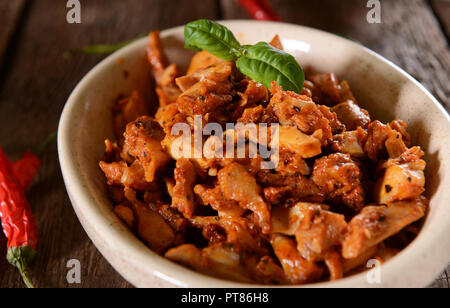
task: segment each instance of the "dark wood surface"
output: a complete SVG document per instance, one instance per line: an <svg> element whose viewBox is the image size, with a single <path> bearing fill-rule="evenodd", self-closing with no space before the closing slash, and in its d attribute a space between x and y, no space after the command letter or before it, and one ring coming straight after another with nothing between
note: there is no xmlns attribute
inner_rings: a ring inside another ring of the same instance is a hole
<svg viewBox="0 0 450 308"><path fill-rule="evenodd" d="M95 43L111 43L129 39L153 29L163 29L183 24L199 18L220 19L240 19L249 17L233 0L200 0L196 1L166 0L102 0L82 1L82 24L71 25L66 22L66 1L42 0L15 0L0 2L0 85L0 144L11 158L18 158L23 151L37 144L52 132L56 131L60 114L68 96L77 83L103 57L95 56L75 56L65 60L63 55L67 50ZM270 0L274 7L284 21L314 27L349 37L374 50L402 67L421 82L450 110L450 52L448 43L450 4L439 0L382 0L382 24L369 24L366 20L366 1L358 0L337 1L333 0ZM61 176L55 144L45 154L42 168L28 195L37 219L40 235L39 254L32 270L33 280L37 287L131 287L106 261L92 244L76 218L67 195ZM7 264L4 258L0 258L0 287L24 287L16 270ZM71 259L80 259L82 271L81 285L69 285L66 280L67 262ZM448 274L450 268L431 286L436 287L449 287ZM0 256L5 256L6 239L0 234Z"/></svg>

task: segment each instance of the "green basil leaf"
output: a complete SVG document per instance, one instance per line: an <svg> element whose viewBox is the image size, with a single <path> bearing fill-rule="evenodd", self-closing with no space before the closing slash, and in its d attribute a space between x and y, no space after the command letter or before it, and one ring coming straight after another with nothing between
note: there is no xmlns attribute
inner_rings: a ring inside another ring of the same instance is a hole
<svg viewBox="0 0 450 308"><path fill-rule="evenodd" d="M225 27L215 22L208 20L199 20L189 23L185 27L185 48L201 51L199 50L205 50L225 61L230 61L234 60L241 55L240 50L241 46L231 31Z"/></svg>
<svg viewBox="0 0 450 308"><path fill-rule="evenodd" d="M300 94L302 91L305 78L303 70L293 56L283 51L279 50L264 42L261 42L252 46L243 46L243 56L238 59L236 64L239 70L244 74L257 81L270 88L272 81L276 81L278 85L282 86L283 90L288 91L293 91Z"/></svg>

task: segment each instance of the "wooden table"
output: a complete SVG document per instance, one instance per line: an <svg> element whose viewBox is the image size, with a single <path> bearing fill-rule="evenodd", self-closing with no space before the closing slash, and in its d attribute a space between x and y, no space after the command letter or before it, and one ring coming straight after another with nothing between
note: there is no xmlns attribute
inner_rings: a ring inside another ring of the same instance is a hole
<svg viewBox="0 0 450 308"><path fill-rule="evenodd" d="M249 18L233 0L198 0L198 5L192 5L196 1L177 0L107 0L81 1L82 24L67 24L65 1L43 0L0 1L0 18L3 22L0 28L0 144L11 158L18 158L23 151L35 145L57 129L59 117L68 96L77 83L102 58L98 56L76 56L66 60L63 56L67 50L94 43L111 43L129 39L153 29L164 29L183 24L199 18L218 19L234 19ZM317 28L349 37L376 51L400 66L421 82L450 110L450 52L448 43L450 31L450 3L439 0L382 0L382 24L369 24L366 20L367 12L366 1L356 0L337 1L333 0L272 0L275 9L285 21ZM40 235L39 254L32 271L36 287L131 287L105 260L90 241L77 219L66 193L59 167L55 143L44 157L42 169L28 195L37 219ZM23 283L16 270L7 264L4 258L0 257L0 287L22 287ZM77 259L81 261L82 275L81 284L69 285L66 280L67 262L71 259ZM437 287L449 287L448 269L432 286ZM0 256L5 256L6 239L0 234Z"/></svg>

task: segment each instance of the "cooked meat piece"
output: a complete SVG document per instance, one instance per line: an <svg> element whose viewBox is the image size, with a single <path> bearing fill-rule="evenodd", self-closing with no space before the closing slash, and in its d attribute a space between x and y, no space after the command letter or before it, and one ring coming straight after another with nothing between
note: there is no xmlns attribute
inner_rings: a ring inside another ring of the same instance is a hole
<svg viewBox="0 0 450 308"><path fill-rule="evenodd" d="M238 205L240 203L230 200L228 200L224 197L220 187L217 187L209 189L202 185L198 185L194 187L194 192L199 196L202 201L204 205L210 205L214 210L218 211L219 217L242 217L246 210Z"/></svg>
<svg viewBox="0 0 450 308"><path fill-rule="evenodd" d="M197 53L196 53L191 60L190 65L189 67L186 75L190 75L198 71L203 70L209 67L218 65L219 64L223 62L224 61L216 57L210 53L206 51L202 51Z"/></svg>
<svg viewBox="0 0 450 308"><path fill-rule="evenodd" d="M387 155L391 158L398 158L401 154L407 150L404 140L404 137L407 141L408 135L403 137L402 133L396 130L392 129L390 125L385 125L378 121L373 121L368 127L368 138L364 148L364 150L368 156L372 161L377 161L380 159L384 159ZM397 128L400 125L394 123Z"/></svg>
<svg viewBox="0 0 450 308"><path fill-rule="evenodd" d="M356 130L358 127L367 128L367 127L371 121L369 113L365 110L358 106L355 102L349 100L335 106L330 110L336 114L340 122L344 124L347 130Z"/></svg>
<svg viewBox="0 0 450 308"><path fill-rule="evenodd" d="M260 194L260 189L256 182L255 178L241 165L237 163L232 163L221 170L218 175L218 179L220 187L225 197L226 198L238 202L240 206L253 212L257 217L257 221L263 232L266 234L270 233L271 225L270 210L270 206L266 204Z"/></svg>
<svg viewBox="0 0 450 308"><path fill-rule="evenodd" d="M134 91L129 98L123 99L118 102L113 109L114 117L114 130L116 139L123 143L123 134L125 130L127 124L133 121L142 116L149 115L149 108L146 102L140 96L139 92Z"/></svg>
<svg viewBox="0 0 450 308"><path fill-rule="evenodd" d="M178 69L176 65L172 64L165 69L162 75L158 85L156 89L156 93L159 99L159 106L166 106L175 102L181 94L181 92L175 82L176 78L178 75Z"/></svg>
<svg viewBox="0 0 450 308"><path fill-rule="evenodd" d="M348 131L341 134L335 135L332 138L331 145L331 149L335 152L339 152L351 155L353 157L362 158L366 155L363 149L365 143L367 139L367 132L360 127L354 131Z"/></svg>
<svg viewBox="0 0 450 308"><path fill-rule="evenodd" d="M301 225L303 217L303 213L302 211L306 209L310 206L314 206L314 204L304 203L299 203L291 207L281 206L274 207L272 211L272 232L292 236L294 236ZM322 205L318 204L317 207L321 210L326 210L330 209L325 205Z"/></svg>
<svg viewBox="0 0 450 308"><path fill-rule="evenodd" d="M391 131L389 127L381 122L377 120L373 122L368 126L368 138L364 148L364 150L368 156L372 161L378 161L379 158L383 158L386 154L385 143L388 138Z"/></svg>
<svg viewBox="0 0 450 308"><path fill-rule="evenodd" d="M277 234L272 234L271 241L275 254L280 262L289 281L293 284L300 284L309 283L317 281L322 277L323 269L314 263L304 259L297 250L295 240L285 236Z"/></svg>
<svg viewBox="0 0 450 308"><path fill-rule="evenodd" d="M148 182L153 182L157 171L165 166L169 162L171 158L163 149L161 143L164 137L164 132L156 121L149 117L144 116L129 124L124 135L125 137L125 143L128 149L128 154L136 158L141 164L144 169L145 175L145 180Z"/></svg>
<svg viewBox="0 0 450 308"><path fill-rule="evenodd" d="M174 176L176 183L173 189L172 196L172 207L176 208L187 218L192 218L194 214L195 210L195 199L193 191L196 179L196 175L194 167L192 163L187 159L179 159L176 164L176 168L174 172Z"/></svg>
<svg viewBox="0 0 450 308"><path fill-rule="evenodd" d="M190 220L193 225L203 229L205 238L211 241L215 240L216 235L212 233L212 237L207 236L211 226L218 226L222 231L221 235L225 236L223 239L226 243L231 244L236 251L241 252L246 252L262 256L268 254L269 252L267 248L264 244L260 233L260 229L249 220L250 219L239 217L202 217L198 216Z"/></svg>
<svg viewBox="0 0 450 308"><path fill-rule="evenodd" d="M175 240L175 233L166 221L157 213L153 211L139 201L134 201L133 205L136 216L138 234L149 246L151 248L158 253L162 253L174 244Z"/></svg>
<svg viewBox="0 0 450 308"><path fill-rule="evenodd" d="M331 250L325 254L324 259L330 275L330 280L333 281L338 280L343 278L344 274L343 265L340 254L336 251L335 250Z"/></svg>
<svg viewBox="0 0 450 308"><path fill-rule="evenodd" d="M121 204L116 207L115 206L114 212L134 231L136 230L136 218L131 204L128 201Z"/></svg>
<svg viewBox="0 0 450 308"><path fill-rule="evenodd" d="M328 199L332 200L336 199L358 212L359 212L364 205L364 193L360 182L361 172L357 164L351 158L349 154L336 153L320 159L316 160L314 167L312 178L313 182L321 188L326 194Z"/></svg>
<svg viewBox="0 0 450 308"><path fill-rule="evenodd" d="M352 271L357 269L358 268L363 266L366 267L368 261L374 257L377 252L378 246L376 245L374 246L369 248L356 257L354 258L346 259L342 259L343 269L344 273L347 274Z"/></svg>
<svg viewBox="0 0 450 308"><path fill-rule="evenodd" d="M176 79L176 83L180 89L184 92L188 90L198 83L203 81L214 82L218 83L227 81L227 79L231 74L233 70L233 65L229 62L223 62L222 62L212 66L206 67L204 69L196 71L190 74L180 77Z"/></svg>
<svg viewBox="0 0 450 308"><path fill-rule="evenodd" d="M299 154L303 158L311 158L316 156L322 153L320 139L313 136L309 136L303 133L294 126L279 126L278 132L279 136L278 144L276 144L276 140L272 140L271 147L273 148L278 145L281 150L286 150L295 153Z"/></svg>
<svg viewBox="0 0 450 308"><path fill-rule="evenodd" d="M419 148L415 147L405 152L398 158L389 160L381 165L381 169L385 169L384 175L379 178L375 190L376 201L380 204L389 204L398 201L415 199L421 195L425 190L425 179L424 170L427 164L421 158L424 154Z"/></svg>
<svg viewBox="0 0 450 308"><path fill-rule="evenodd" d="M232 84L230 80L235 68L233 64L229 62L225 62L207 69L207 72L198 72L194 74L200 76L192 80L193 85L188 88L177 100L179 111L191 116L196 115L205 115L232 101L233 97L231 94ZM179 79L177 79L177 84L181 83Z"/></svg>
<svg viewBox="0 0 450 308"><path fill-rule="evenodd" d="M350 86L346 80L343 80L340 85L341 90L340 94L341 102L344 102L350 100L356 104L358 105L357 101L354 96L350 88Z"/></svg>
<svg viewBox="0 0 450 308"><path fill-rule="evenodd" d="M310 97L314 102L320 103L321 92L314 84L314 83L308 80L305 80L304 85L304 90L306 90L307 94L306 96Z"/></svg>
<svg viewBox="0 0 450 308"><path fill-rule="evenodd" d="M149 34L149 40L147 48L147 53L148 59L153 69L153 74L156 81L159 86L163 74L168 62L166 57L164 53L162 43L160 37L160 31L154 31Z"/></svg>
<svg viewBox="0 0 450 308"><path fill-rule="evenodd" d="M117 162L121 160L121 149L116 142L113 142L106 138L105 143L105 148L104 161L108 163L115 162Z"/></svg>
<svg viewBox="0 0 450 308"><path fill-rule="evenodd" d="M391 121L390 126L391 128L401 133L402 135L402 139L406 146L409 147L411 144L411 137L409 133L408 132L408 126L404 121L400 120L396 120L392 122Z"/></svg>
<svg viewBox="0 0 450 308"><path fill-rule="evenodd" d="M301 201L309 202L322 203L324 200L324 194L318 186L311 180L301 175L291 176L282 176L279 174L274 174L267 172L260 172L258 175L258 182L262 184L265 188L264 193L266 200L273 204L279 204L281 199L291 204Z"/></svg>
<svg viewBox="0 0 450 308"><path fill-rule="evenodd" d="M256 280L261 283L265 284L269 284L282 285L289 284L285 274L283 270L276 262L271 256L263 256L260 260L256 267L254 274L256 276Z"/></svg>
<svg viewBox="0 0 450 308"><path fill-rule="evenodd" d="M274 209L272 216L273 232L296 236L297 244L297 249L304 259L311 261L324 260L324 254L334 247L340 244L347 226L344 216L330 212L324 209L322 205L303 203L299 203L289 209L281 207Z"/></svg>
<svg viewBox="0 0 450 308"><path fill-rule="evenodd" d="M177 103L172 103L165 106L160 106L157 111L155 118L164 130L166 136L172 136L172 129L175 124L180 123L186 123L187 119L185 114L179 112Z"/></svg>
<svg viewBox="0 0 450 308"><path fill-rule="evenodd" d="M221 243L202 249L200 249L190 244L186 244L169 250L165 255L166 258L200 272L220 278L241 282L254 283L247 272L247 268L242 265L242 257L226 244Z"/></svg>
<svg viewBox="0 0 450 308"><path fill-rule="evenodd" d="M269 93L266 87L263 85L259 83L252 80L249 80L246 88L244 94L247 96L248 100L247 105L250 106L254 105L256 103L260 103L269 101Z"/></svg>
<svg viewBox="0 0 450 308"><path fill-rule="evenodd" d="M279 174L283 176L294 176L299 174L304 175L311 175L311 169L299 153L284 150L280 150L279 157L279 161L278 165L275 170Z"/></svg>
<svg viewBox="0 0 450 308"><path fill-rule="evenodd" d="M403 201L392 203L388 206L380 205L366 207L356 216L352 219L348 226L348 232L342 244L342 256L347 259L356 258L370 248L380 243L398 232L408 225L418 220L424 216L427 206L427 202L426 198L422 197L412 201Z"/></svg>
<svg viewBox="0 0 450 308"><path fill-rule="evenodd" d="M282 91L281 87L273 85L271 91L273 95L268 108L271 109L278 119L280 124L286 126L296 125L300 131L306 134L311 135L320 129L322 132L322 143L325 144L328 139L332 136L332 129L330 125L330 121L325 117L318 105L315 104L309 97L297 94L293 92L288 92Z"/></svg>
<svg viewBox="0 0 450 308"><path fill-rule="evenodd" d="M322 104L327 104L327 101L330 100L334 103L338 103L341 102L341 95L340 97L341 90L338 79L334 73L326 73L324 74L317 74L310 77L310 79L321 92L326 96L327 100L322 99L318 102Z"/></svg>
<svg viewBox="0 0 450 308"><path fill-rule="evenodd" d="M389 157L392 158L396 158L402 155L402 153L403 153L408 150L402 138L402 134L401 133L391 129L391 130L387 139L385 143L385 146Z"/></svg>
<svg viewBox="0 0 450 308"><path fill-rule="evenodd" d="M259 106L251 108L246 108L242 114L241 118L238 119L237 122L241 122L245 124L253 123L257 123L262 117L265 111L263 107L260 104Z"/></svg>
<svg viewBox="0 0 450 308"><path fill-rule="evenodd" d="M109 185L121 185L135 189L140 191L149 190L155 188L155 183L146 182L144 174L144 170L142 166L139 161L135 161L130 167L124 162L116 162L109 164L102 161L100 163L100 167L105 174Z"/></svg>
<svg viewBox="0 0 450 308"><path fill-rule="evenodd" d="M334 112L328 107L321 105L319 105L319 109L325 118L329 121L331 129L333 134L338 134L343 132L346 130L346 126L340 122L336 113Z"/></svg>
<svg viewBox="0 0 450 308"><path fill-rule="evenodd" d="M177 210L170 206L165 204L149 204L150 208L154 211L161 215L164 219L171 227L175 232L184 234L188 220L180 213Z"/></svg>
<svg viewBox="0 0 450 308"><path fill-rule="evenodd" d="M306 260L320 260L324 258L324 254L334 246L338 245L343 237L347 224L343 215L336 214L322 209L320 205L313 205L299 204L299 210L302 215L299 227L295 234L297 242L297 249Z"/></svg>

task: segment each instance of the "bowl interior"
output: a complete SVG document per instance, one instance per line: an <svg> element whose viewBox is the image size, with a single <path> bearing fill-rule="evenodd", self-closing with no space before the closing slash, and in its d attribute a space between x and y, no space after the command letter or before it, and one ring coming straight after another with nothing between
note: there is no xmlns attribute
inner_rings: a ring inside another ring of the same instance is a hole
<svg viewBox="0 0 450 308"><path fill-rule="evenodd" d="M447 158L450 153L450 122L447 114L427 91L404 72L372 52L348 40L326 33L298 26L275 23L260 23L248 21L224 21L242 43L254 43L260 41L269 41L276 34L280 35L286 50L297 58L304 68L310 66L319 72L335 72L339 78L348 81L359 103L371 113L373 119L379 119L386 122L399 118L408 123L414 144L419 145L426 151L427 194L431 199L430 209L422 231L416 240L401 253L382 267L382 286L424 286L436 276L448 260L449 253L448 226L450 211L450 192L447 188L450 181L450 167ZM59 134L59 147L61 166L68 191L79 219L98 248L114 267L128 280L137 286L212 286L236 286L240 285L191 272L156 255L143 245L114 214L112 205L107 195L104 177L97 164L104 154L104 139L113 137L111 108L119 96L129 95L135 88L149 98L153 97L149 66L145 52L146 39L142 39L109 57L90 72L74 91L67 104L61 119ZM183 27L161 32L168 58L185 70L193 53L184 49ZM317 284L321 286L368 286L364 273L338 282Z"/></svg>

